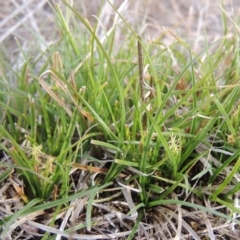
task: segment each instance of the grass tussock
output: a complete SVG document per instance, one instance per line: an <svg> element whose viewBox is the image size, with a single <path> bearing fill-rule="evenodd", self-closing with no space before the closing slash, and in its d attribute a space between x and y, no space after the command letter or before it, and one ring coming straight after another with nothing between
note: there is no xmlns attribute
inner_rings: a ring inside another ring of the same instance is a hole
<svg viewBox="0 0 240 240"><path fill-rule="evenodd" d="M0 86L0 145L1 149L0 176L0 213L1 239L84 239L204 239L217 239L220 234L226 239L238 239L238 215L240 211L238 207L240 148L239 65L239 28L228 28L225 17L225 36L213 42L206 41L200 52L194 52L190 44L173 33L170 28L166 32L174 37L174 42L168 46L159 39L146 41L136 34L121 14L124 8L124 2L115 12L112 26L100 37L101 21L91 24L69 5L65 5L66 15L56 2L54 8L61 39L40 53L37 58L30 58L23 50L24 64L16 71L6 69L7 65L2 59ZM124 41L118 41L115 37L119 31L124 33ZM80 23L85 27L85 33L78 27ZM14 78L13 85L8 79L11 74Z"/></svg>

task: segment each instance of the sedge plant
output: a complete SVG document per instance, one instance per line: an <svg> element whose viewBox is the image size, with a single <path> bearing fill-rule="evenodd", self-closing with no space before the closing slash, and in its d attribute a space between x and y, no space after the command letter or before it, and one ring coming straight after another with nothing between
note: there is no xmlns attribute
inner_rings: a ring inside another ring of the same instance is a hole
<svg viewBox="0 0 240 240"><path fill-rule="evenodd" d="M162 224L160 214L173 227L171 219L178 219L180 212L180 206L212 214L227 220L233 220L232 216L198 204L196 200L208 198L210 202L226 207L234 213L240 212L233 203L232 196L239 191L238 177L239 173L239 103L238 99L239 85L239 32L229 41L224 38L209 44L206 38L205 46L198 54L191 49L191 45L183 39L176 37L175 42L169 46L162 43L160 39L148 43L136 34L121 14L122 8L114 8L115 16L112 27L101 38L98 36L99 22L91 24L78 12L66 3L67 14L65 14L56 2L54 7L61 38L37 59L31 59L25 54L24 63L21 68L10 72L15 78L14 84L10 84L7 80L8 75L2 75L0 82L1 89L0 108L2 115L0 125L1 148L11 161L6 161L0 164L6 168L0 175L0 181L3 182L15 172L24 184L19 188L15 188L25 207L0 221L7 233L15 219L41 210L52 209L56 210L47 228L36 222L31 224L45 231L44 239L52 239L49 233L61 234L52 228L60 213L66 211L65 217L72 215L68 212L75 206L78 197L82 205L89 203L78 212L86 211L86 219L72 228L62 224L61 229L65 237L71 235L71 231L91 230L93 225L97 226L99 221L94 215L94 208L103 207L100 203L104 201L113 202L120 196L133 208L124 213L133 223L132 227L124 236L129 235L128 239L133 238L146 217L146 213L155 209L157 213L154 217ZM123 43L114 37L121 26L127 34ZM199 239L191 226L183 218L183 225L188 232ZM165 204L177 206L175 210L166 210ZM226 69L223 62L230 58L231 62ZM84 26L85 32L78 28L79 22ZM189 201L189 196L193 196L196 202ZM84 183L77 182L75 174ZM38 62L44 62L39 69ZM155 221L149 220L153 225Z"/></svg>

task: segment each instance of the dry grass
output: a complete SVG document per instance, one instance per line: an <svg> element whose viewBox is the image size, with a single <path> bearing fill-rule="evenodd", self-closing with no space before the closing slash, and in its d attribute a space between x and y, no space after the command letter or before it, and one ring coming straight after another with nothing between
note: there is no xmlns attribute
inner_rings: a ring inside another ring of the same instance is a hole
<svg viewBox="0 0 240 240"><path fill-rule="evenodd" d="M215 39L223 35L221 16L222 12L219 6L219 1L215 0L185 1L147 0L149 1L129 1L129 5L123 15L138 34L145 38L155 39L165 33L166 44L174 41L174 36L166 32L164 28L170 28L177 36L189 39L190 43L194 43L194 50L198 50L205 40L204 30L208 38ZM13 0L7 1L1 0L0 21L0 43L4 48L6 57L14 63L18 57L19 49L14 38L16 37L25 51L32 47L33 41L37 40L42 48L49 42L53 40L55 35L54 30L56 27L52 10L49 6L47 0L33 0L29 1L25 0ZM77 8L83 16L87 17L90 22L95 20L94 14L96 15L101 5L101 1L88 0L74 2L73 6ZM223 1L226 12L231 18L239 14L239 7L240 3L236 1L226 0ZM101 13L101 21L104 27L111 25L112 17L114 13L109 5L105 4ZM123 1L116 0L112 1L116 7ZM118 36L120 40L124 36ZM37 38L33 35L37 34Z"/></svg>
<svg viewBox="0 0 240 240"><path fill-rule="evenodd" d="M46 239L81 239L79 240L90 239L128 239L130 233L138 217L138 213L134 210L140 208L136 204L134 193L138 191L125 185L120 186L124 175L117 177L118 186L113 185L108 189L98 193L97 199L93 205L91 222L91 227L86 226L87 213L86 209L89 201L89 196L84 197L70 201L68 208L62 208L60 212L56 215L54 210L50 209L34 211L34 214L27 214L14 220L11 225L7 235L2 240L21 239L43 239L45 231L54 235L54 238L49 237ZM192 239L196 240L205 239L217 240L226 239L236 240L239 239L238 232L230 221L216 216L212 213L190 207L186 207L174 204L164 204L163 200L163 206L157 206L149 209L144 212L144 221L141 221L135 237L129 239L164 239L168 240L185 239ZM1 218L4 218L17 212L21 212L24 207L23 200L24 198L22 190L24 187L21 181L13 171L11 177L1 183L0 196L1 194L0 207ZM70 192L77 192L90 186L94 178L101 177L101 173L105 171L100 167L97 169L92 167L91 172L96 171L95 175L88 171L81 171L77 168L83 169L83 165L77 165L72 169L70 177L72 181ZM229 215L228 209L218 205L211 204L208 200L204 198L204 202L191 192L187 195L182 192L177 194L173 193L171 196L173 200L183 200L190 199L191 203L201 205L209 209L224 213ZM218 186L210 186L202 189L203 195L207 195ZM4 157L1 161L12 161ZM130 177L132 172L125 173ZM234 186L229 186L228 190L234 188ZM152 198L158 197L153 195Z"/></svg>

